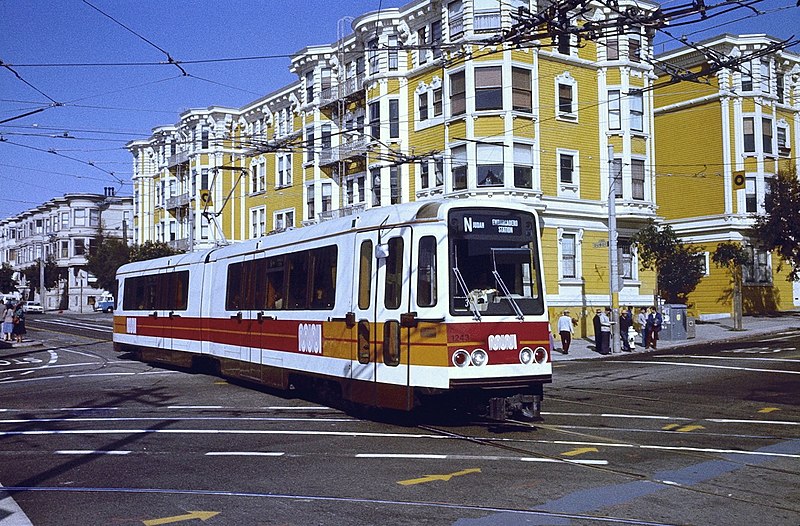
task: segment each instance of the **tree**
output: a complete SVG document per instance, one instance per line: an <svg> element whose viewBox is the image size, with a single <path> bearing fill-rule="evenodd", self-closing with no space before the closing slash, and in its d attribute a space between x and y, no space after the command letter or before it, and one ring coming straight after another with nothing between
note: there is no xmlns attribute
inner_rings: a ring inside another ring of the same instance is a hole
<svg viewBox="0 0 800 526"><path fill-rule="evenodd" d="M44 271L44 285L45 289L50 290L56 288L60 280L66 276L66 269L59 268L53 255L51 255L45 260ZM40 265L37 263L23 269L22 272L25 277L30 289L29 299L34 299L34 292L40 288Z"/></svg>
<svg viewBox="0 0 800 526"><path fill-rule="evenodd" d="M131 249L123 240L115 238L105 238L99 236L95 245L87 256L87 262L86 269L96 277L98 286L107 291L114 291L116 287L115 281L118 268L124 264L129 262Z"/></svg>
<svg viewBox="0 0 800 526"><path fill-rule="evenodd" d="M779 170L775 177L769 180L769 193L766 214L755 216L755 223L751 233L751 238L761 248L768 251L777 251L783 260L789 263L792 267L786 279L790 281L794 281L800 278L800 213L800 182L797 178L797 170L793 167L786 170Z"/></svg>
<svg viewBox="0 0 800 526"><path fill-rule="evenodd" d="M697 249L687 246L682 243L669 225L665 226L659 229L651 219L647 227L643 228L633 236L632 241L637 248L639 258L643 268L656 271L657 293L668 303L686 303L688 295L694 290L704 274L704 266Z"/></svg>
<svg viewBox="0 0 800 526"><path fill-rule="evenodd" d="M174 249L164 242L158 242L148 241L140 245L138 245L131 248L130 257L131 262L148 260L166 256L176 255L183 252Z"/></svg>
<svg viewBox="0 0 800 526"><path fill-rule="evenodd" d="M13 278L14 272L12 267L7 263L3 263L0 269L0 293L6 294L8 293L17 291L17 281Z"/></svg>
<svg viewBox="0 0 800 526"><path fill-rule="evenodd" d="M743 314L742 301L742 266L748 262L749 258L747 252L741 244L736 242L723 242L718 245L714 253L711 257L716 266L729 269L733 283L733 312L734 330L743 330L742 316Z"/></svg>

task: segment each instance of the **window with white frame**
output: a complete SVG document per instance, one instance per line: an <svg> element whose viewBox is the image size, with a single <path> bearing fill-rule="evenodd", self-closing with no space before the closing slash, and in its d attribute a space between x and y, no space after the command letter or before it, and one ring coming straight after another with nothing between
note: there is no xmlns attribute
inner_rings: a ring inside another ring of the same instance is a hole
<svg viewBox="0 0 800 526"><path fill-rule="evenodd" d="M433 102L432 106L433 112L433 117L437 117L441 116L443 112L443 108L442 99L443 91L441 87L432 90Z"/></svg>
<svg viewBox="0 0 800 526"><path fill-rule="evenodd" d="M635 272L633 245L629 238L619 238L617 243L618 271L620 277L627 280L631 280L635 278L634 270Z"/></svg>
<svg viewBox="0 0 800 526"><path fill-rule="evenodd" d="M467 149L466 145L451 148L451 167L452 185L454 190L462 190L467 188L467 170L468 166L467 161Z"/></svg>
<svg viewBox="0 0 800 526"><path fill-rule="evenodd" d="M419 165L419 187L422 189L427 189L431 187L430 168L430 162L427 160L423 160Z"/></svg>
<svg viewBox="0 0 800 526"><path fill-rule="evenodd" d="M389 71L394 71L398 70L399 66L399 56L398 37L394 35L390 35L387 42L388 48L388 67Z"/></svg>
<svg viewBox="0 0 800 526"><path fill-rule="evenodd" d="M611 165L613 185L614 192L615 198L623 198L623 163L622 158L617 157L613 159Z"/></svg>
<svg viewBox="0 0 800 526"><path fill-rule="evenodd" d="M294 209L285 209L274 212L273 217L273 222L275 226L275 230L281 230L294 227L295 226L294 222L295 222L294 218L295 214Z"/></svg>
<svg viewBox="0 0 800 526"><path fill-rule="evenodd" d="M619 60L619 39L618 35L612 35L607 38L605 43L606 55L607 60Z"/></svg>
<svg viewBox="0 0 800 526"><path fill-rule="evenodd" d="M753 91L753 65L752 61L748 61L741 64L740 68L741 86L742 91L748 92Z"/></svg>
<svg viewBox="0 0 800 526"><path fill-rule="evenodd" d="M448 19L450 40L454 40L462 36L464 31L464 12L462 0L454 0L448 4Z"/></svg>
<svg viewBox="0 0 800 526"><path fill-rule="evenodd" d="M640 132L644 131L644 120L643 97L642 91L638 90L631 90L628 96L629 106L630 130Z"/></svg>
<svg viewBox="0 0 800 526"><path fill-rule="evenodd" d="M779 72L776 76L776 93L779 105L785 103L785 74Z"/></svg>
<svg viewBox="0 0 800 526"><path fill-rule="evenodd" d="M767 252L751 246L746 248L748 255L748 262L742 266L743 283L750 285L767 284L772 284L772 270L770 264L769 252Z"/></svg>
<svg viewBox="0 0 800 526"><path fill-rule="evenodd" d="M579 278L577 243L578 237L576 233L562 233L559 244L560 252L560 261L561 279L574 279Z"/></svg>
<svg viewBox="0 0 800 526"><path fill-rule="evenodd" d="M628 59L632 62L641 62L641 51L642 47L641 42L641 36L637 34L633 35L628 35Z"/></svg>
<svg viewBox="0 0 800 526"><path fill-rule="evenodd" d="M632 199L637 200L645 200L645 159L631 159L631 173L632 195Z"/></svg>
<svg viewBox="0 0 800 526"><path fill-rule="evenodd" d="M332 146L332 127L330 123L326 123L321 126L321 150L330 150Z"/></svg>
<svg viewBox="0 0 800 526"><path fill-rule="evenodd" d="M252 165L251 170L252 175L251 184L251 193L256 193L265 191L266 187L266 162L263 160Z"/></svg>
<svg viewBox="0 0 800 526"><path fill-rule="evenodd" d="M580 182L579 171L579 156L577 151L564 149L556 149L558 183L558 195L577 197Z"/></svg>
<svg viewBox="0 0 800 526"><path fill-rule="evenodd" d="M577 120L577 83L568 71L556 77L556 98L557 102L556 115L559 119L564 119L573 121Z"/></svg>
<svg viewBox="0 0 800 526"><path fill-rule="evenodd" d="M709 264L710 260L710 256L708 250L703 252L699 252L695 254L695 256L700 265L702 272L704 276L710 276L710 269Z"/></svg>
<svg viewBox="0 0 800 526"><path fill-rule="evenodd" d="M370 169L370 174L372 189L372 205L376 207L381 205L382 199L382 192L381 169L380 167L374 167Z"/></svg>
<svg viewBox="0 0 800 526"><path fill-rule="evenodd" d="M399 99L391 99L388 101L389 107L389 137L392 139L396 139L400 137L400 130Z"/></svg>
<svg viewBox="0 0 800 526"><path fill-rule="evenodd" d="M306 72L305 79L306 99L306 103L309 104L314 100L314 71Z"/></svg>
<svg viewBox="0 0 800 526"><path fill-rule="evenodd" d="M96 209L90 209L89 212L89 226L99 226L100 224L100 211Z"/></svg>
<svg viewBox="0 0 800 526"><path fill-rule="evenodd" d="M779 155L786 157L790 156L791 152L791 146L789 140L789 129L788 124L784 121L779 121L776 128L777 147Z"/></svg>
<svg viewBox="0 0 800 526"><path fill-rule="evenodd" d="M621 130L621 93L619 89L608 90L608 126L610 130Z"/></svg>
<svg viewBox="0 0 800 526"><path fill-rule="evenodd" d="M370 136L376 140L380 140L380 130L381 126L380 113L380 104L379 100L374 102L370 102L368 107L369 109L369 120Z"/></svg>
<svg viewBox="0 0 800 526"><path fill-rule="evenodd" d="M306 128L306 142L305 146L306 150L306 162L313 162L315 157L315 131L313 125Z"/></svg>
<svg viewBox="0 0 800 526"><path fill-rule="evenodd" d="M491 66L489 67L479 67L474 69L475 81L475 110L487 110L502 109L503 105L502 70L502 66Z"/></svg>
<svg viewBox="0 0 800 526"><path fill-rule="evenodd" d="M288 153L276 155L277 162L276 185L277 188L291 186L292 182L292 154Z"/></svg>
<svg viewBox="0 0 800 526"><path fill-rule="evenodd" d="M450 114L453 116L464 114L466 111L466 90L465 71L459 71L450 75Z"/></svg>
<svg viewBox="0 0 800 526"><path fill-rule="evenodd" d="M504 164L504 146L501 144L477 144L476 166L477 170L476 177L478 187L504 186L505 181L503 168Z"/></svg>
<svg viewBox="0 0 800 526"><path fill-rule="evenodd" d="M773 119L768 117L762 117L762 150L764 154L773 154Z"/></svg>
<svg viewBox="0 0 800 526"><path fill-rule="evenodd" d="M86 226L86 210L82 208L74 209L74 226Z"/></svg>
<svg viewBox="0 0 800 526"><path fill-rule="evenodd" d="M533 149L532 145L519 143L514 143L514 187L524 189L533 189Z"/></svg>
<svg viewBox="0 0 800 526"><path fill-rule="evenodd" d="M512 67L512 110L529 113L532 112L532 78L531 71L527 69L518 67Z"/></svg>
<svg viewBox="0 0 800 526"><path fill-rule="evenodd" d="M745 180L745 211L748 213L758 213L758 204L757 181L755 176L747 176Z"/></svg>
<svg viewBox="0 0 800 526"><path fill-rule="evenodd" d="M327 212L332 210L332 183L323 183L321 190L322 198L321 203L323 212Z"/></svg>
<svg viewBox="0 0 800 526"><path fill-rule="evenodd" d="M473 16L473 27L475 32L493 32L499 30L501 26L501 10L500 0L474 0L473 7L474 11Z"/></svg>
<svg viewBox="0 0 800 526"><path fill-rule="evenodd" d="M266 234L266 207L258 207L250 210L250 237L255 238L260 237Z"/></svg>
<svg viewBox="0 0 800 526"><path fill-rule="evenodd" d="M442 50L441 46L443 33L442 30L442 22L438 20L431 23L431 37L430 41L432 54L434 59L440 58L442 55Z"/></svg>
<svg viewBox="0 0 800 526"><path fill-rule="evenodd" d="M755 121L754 117L743 117L743 147L745 153L755 153L756 150L755 145Z"/></svg>
<svg viewBox="0 0 800 526"><path fill-rule="evenodd" d="M759 70L760 76L759 83L760 91L765 94L771 93L771 84L770 63L766 60L762 60L759 65Z"/></svg>
<svg viewBox="0 0 800 526"><path fill-rule="evenodd" d="M400 204L402 201L402 194L400 172L400 167L395 165L396 166L391 166L389 170L390 174L390 204Z"/></svg>
<svg viewBox="0 0 800 526"><path fill-rule="evenodd" d="M367 43L367 56L369 71L370 75L378 73L379 69L379 57L378 46L379 42L377 38L374 38Z"/></svg>
<svg viewBox="0 0 800 526"><path fill-rule="evenodd" d="M427 90L417 94L418 110L419 121L426 121L429 117L429 107L428 105L429 93Z"/></svg>
<svg viewBox="0 0 800 526"><path fill-rule="evenodd" d="M428 51L426 48L429 43L427 36L427 26L423 26L417 30L417 41L418 51L417 49L418 64L421 65L425 64L428 60Z"/></svg>
<svg viewBox="0 0 800 526"><path fill-rule="evenodd" d="M306 199L307 219L311 220L315 219L316 215L316 207L315 188L313 184L306 185Z"/></svg>

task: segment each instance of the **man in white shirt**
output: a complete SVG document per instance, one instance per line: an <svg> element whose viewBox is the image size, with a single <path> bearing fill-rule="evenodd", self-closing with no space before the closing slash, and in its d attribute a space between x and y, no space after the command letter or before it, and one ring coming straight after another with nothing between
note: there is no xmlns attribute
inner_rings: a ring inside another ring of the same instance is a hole
<svg viewBox="0 0 800 526"><path fill-rule="evenodd" d="M573 332L573 322L569 314L570 314L568 310L564 310L562 316L558 318L557 329L561 338L562 344L562 350L563 354L568 354Z"/></svg>
<svg viewBox="0 0 800 526"><path fill-rule="evenodd" d="M611 354L611 321L609 317L610 312L610 308L607 308L600 313L601 337L599 354Z"/></svg>

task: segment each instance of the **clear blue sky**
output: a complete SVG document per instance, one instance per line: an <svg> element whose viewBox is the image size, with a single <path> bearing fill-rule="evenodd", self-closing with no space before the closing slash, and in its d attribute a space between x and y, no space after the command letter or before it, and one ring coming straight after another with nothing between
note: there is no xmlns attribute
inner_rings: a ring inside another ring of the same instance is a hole
<svg viewBox="0 0 800 526"><path fill-rule="evenodd" d="M176 123L182 110L218 105L237 108L295 80L288 70L290 55L308 45L334 43L339 19L406 4L397 0L224 0L88 0L94 5L149 40L178 61L260 56L276 56L268 59L183 65L190 78L173 65L147 66L46 66L42 65L150 62L166 61L166 55L80 0L0 0L0 60L23 78L0 66L0 121L46 106L53 100L65 104L0 125L0 200L0 218L8 217L69 192L102 193L104 186L116 186L120 195L130 195L131 157L123 145L131 140L148 138L153 127ZM722 33L767 33L781 39L800 34L800 8L777 9L794 5L796 0L766 0L757 6L768 14L754 18L751 11L742 10L724 19L718 18L675 30L697 41ZM663 4L668 7L689 2L684 0ZM724 21L743 17L748 19L728 24Z"/></svg>

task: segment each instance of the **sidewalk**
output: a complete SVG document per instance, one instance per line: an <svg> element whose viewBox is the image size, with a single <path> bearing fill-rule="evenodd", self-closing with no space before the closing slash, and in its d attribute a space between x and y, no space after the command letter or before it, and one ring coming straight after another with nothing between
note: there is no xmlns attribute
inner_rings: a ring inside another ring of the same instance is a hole
<svg viewBox="0 0 800 526"><path fill-rule="evenodd" d="M700 346L716 343L740 340L762 335L771 335L787 329L800 329L800 312L787 312L776 315L752 316L743 316L743 330L734 332L732 318L703 322L697 321L695 326L696 332L696 338L677 341L671 341L659 340L657 349L662 350ZM635 350L630 353L624 352L602 355L596 352L593 339L573 338L568 355L561 353L561 344L559 336L554 336L555 347L551 357L553 362L584 359L605 358L616 356L627 356L635 354L643 354L652 350L645 351L641 343L641 337L637 337Z"/></svg>

